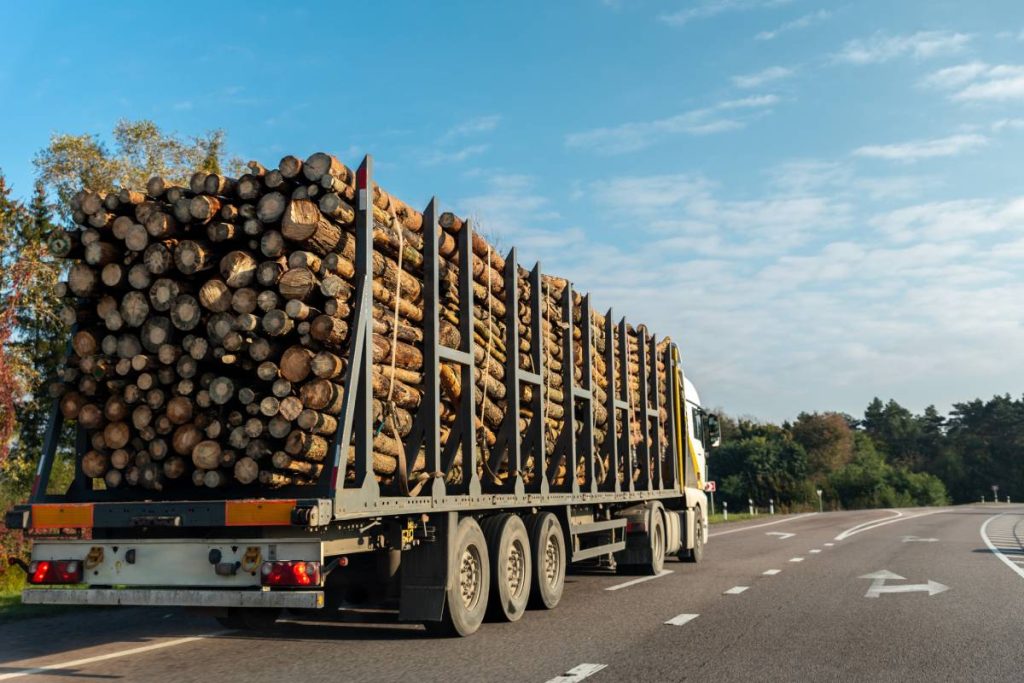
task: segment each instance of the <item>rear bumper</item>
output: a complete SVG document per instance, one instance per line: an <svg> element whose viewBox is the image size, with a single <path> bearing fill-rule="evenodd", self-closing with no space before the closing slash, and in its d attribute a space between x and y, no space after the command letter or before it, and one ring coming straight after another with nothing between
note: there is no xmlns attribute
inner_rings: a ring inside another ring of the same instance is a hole
<svg viewBox="0 0 1024 683"><path fill-rule="evenodd" d="M22 602L26 604L116 606L235 607L306 609L318 609L324 606L324 594L322 590L304 591L273 591L166 589L60 589L30 588L22 591Z"/></svg>

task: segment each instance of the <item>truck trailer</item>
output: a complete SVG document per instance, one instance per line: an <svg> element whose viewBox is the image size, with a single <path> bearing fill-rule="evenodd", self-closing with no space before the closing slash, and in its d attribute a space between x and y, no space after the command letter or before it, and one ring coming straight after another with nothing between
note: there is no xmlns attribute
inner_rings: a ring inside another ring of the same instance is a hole
<svg viewBox="0 0 1024 683"><path fill-rule="evenodd" d="M23 529L34 540L22 599L26 604L176 606L204 609L229 628L264 628L285 613L304 619L376 619L423 623L430 633L468 636L486 619L518 621L529 608L554 609L562 597L566 571L578 563L625 573L660 573L667 558L700 562L707 537L706 456L718 440L717 419L702 407L673 343L608 312L597 316L589 297L542 273L540 263L524 270L513 247L495 268L491 248L468 221L440 213L436 198L418 213L378 189L369 156L351 173L333 157L319 153L303 161L288 156L271 171L254 163L242 179L199 173L187 189L152 180L146 191L81 196L74 207L81 234L64 234L56 251L82 258L102 276L71 287L73 339L65 392L56 399L31 498L4 517L8 529ZM330 257L344 251L339 242L299 235L302 269L270 248L279 270L314 272L318 290L289 295L281 337L297 341L340 361L331 399L276 442L264 433L259 409L273 410L300 391L264 363L241 362L225 338L200 351L195 381L169 377L196 341L181 311L172 326L151 324L161 293L140 266L159 238L202 305L199 315L210 331L226 315L244 350L255 346L250 314L220 313L203 299L208 282L231 283L237 258L210 279L203 252L224 244L263 245L269 232L296 239L297 211L309 212L319 205L310 224L349 240L353 284L343 333L313 334L300 321L340 300L326 291ZM399 329L415 318L416 381L400 430L395 391L396 361ZM75 479L62 495L46 491L71 404L77 423ZM211 418L191 418L193 405L214 416L223 382L230 384L230 400L246 403L224 418L237 453L209 439ZM149 353L122 353L114 329L134 317L134 325L159 337ZM111 391L105 416L89 422L80 404ZM122 303L116 316L95 320L96 302L114 291ZM189 423L167 419L167 396L188 407ZM401 309L402 283L415 288L419 309ZM117 249L88 247L109 237L123 215ZM506 352L499 370L483 378L498 342ZM111 331L94 343L77 333L90 324ZM489 401L501 396L504 413L485 420ZM202 448L217 448L222 467L205 463ZM389 433L400 450L386 458L379 452ZM394 306L393 322L374 317L374 307ZM501 285L503 312L491 309L491 293ZM285 216L276 215L269 195L284 197ZM146 417L132 427L122 404ZM159 207L181 211L176 225ZM179 455L160 455L169 440ZM459 400L444 397L455 381ZM46 536L70 529L78 538Z"/></svg>

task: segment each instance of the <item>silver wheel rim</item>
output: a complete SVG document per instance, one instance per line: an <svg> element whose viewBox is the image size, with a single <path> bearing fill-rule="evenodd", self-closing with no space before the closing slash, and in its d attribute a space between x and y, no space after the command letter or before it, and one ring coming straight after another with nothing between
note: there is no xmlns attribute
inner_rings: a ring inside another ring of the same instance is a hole
<svg viewBox="0 0 1024 683"><path fill-rule="evenodd" d="M506 563L506 580L509 593L512 597L516 597L520 596L524 589L526 572L526 560L525 551L521 542L517 540L512 543Z"/></svg>
<svg viewBox="0 0 1024 683"><path fill-rule="evenodd" d="M552 534L548 534L545 544L544 555L544 580L549 587L555 587L560 573L560 567L561 563L560 552L556 537Z"/></svg>
<svg viewBox="0 0 1024 683"><path fill-rule="evenodd" d="M660 525L657 529L655 536L655 544L654 552L656 560L659 564L663 560L664 552L664 533L663 529Z"/></svg>
<svg viewBox="0 0 1024 683"><path fill-rule="evenodd" d="M482 590L482 565L478 549L474 546L468 546L463 550L460 566L460 593L463 603L467 610L472 611L479 601Z"/></svg>

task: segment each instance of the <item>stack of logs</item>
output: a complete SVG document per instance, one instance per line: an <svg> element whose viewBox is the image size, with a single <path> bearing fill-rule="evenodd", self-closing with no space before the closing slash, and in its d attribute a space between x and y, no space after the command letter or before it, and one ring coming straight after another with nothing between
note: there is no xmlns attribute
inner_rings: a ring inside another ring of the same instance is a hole
<svg viewBox="0 0 1024 683"><path fill-rule="evenodd" d="M211 488L258 483L268 487L315 482L323 470L341 411L355 303L355 174L331 155L317 152L305 160L286 155L275 170L250 161L249 172L236 179L197 171L185 188L153 177L144 190L80 191L71 202L77 230L58 230L49 240L50 253L73 260L60 292L66 301L60 317L74 329L71 355L59 381L52 385L63 415L83 428L90 448L80 456L82 472L108 488L126 486L161 491L187 484ZM393 484L399 455L423 396L423 216L375 185L373 193L373 351L374 473L383 486ZM476 423L482 452L492 447L506 414L505 364L508 353L517 353L522 368L533 371L529 273L519 268L519 348L507 348L505 262L481 236L473 234L473 253ZM563 427L562 337L572 330L577 384L583 377L583 324L593 327L594 452L600 452L608 433L606 351L605 318L581 319L580 295L559 278L541 278L544 430L548 458ZM439 218L440 344L460 347L457 237L465 222L448 212ZM631 448L640 444L639 331L627 327L629 411L620 411L617 436L629 429ZM444 362L440 370L442 442L462 408L459 367ZM661 343L657 355L661 442L664 447L667 342ZM524 384L517 418L521 435L532 420L533 387ZM563 299L572 295L576 315L570 326L563 319ZM532 457L520 471L527 483L540 475ZM600 457L594 468L600 481L608 476L609 463ZM444 476L457 483L465 476L458 463ZM505 463L494 472L475 474L505 479L510 470ZM422 453L412 469L426 479ZM564 482L569 473L563 464L552 483ZM575 476L583 477L585 462L575 457ZM620 482L640 472L637 462L632 473L617 471ZM354 455L350 447L348 477L354 477Z"/></svg>

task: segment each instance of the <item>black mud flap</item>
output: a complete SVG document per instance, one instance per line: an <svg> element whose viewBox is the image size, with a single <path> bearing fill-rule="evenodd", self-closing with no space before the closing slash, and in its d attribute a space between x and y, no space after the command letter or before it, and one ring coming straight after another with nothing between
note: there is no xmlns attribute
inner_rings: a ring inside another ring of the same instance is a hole
<svg viewBox="0 0 1024 683"><path fill-rule="evenodd" d="M445 602L445 597L450 575L449 555L458 523L458 514L454 512L431 514L429 524L434 526L434 540L423 542L401 553L400 575L401 579L401 592L399 612L400 622L441 621Z"/></svg>

